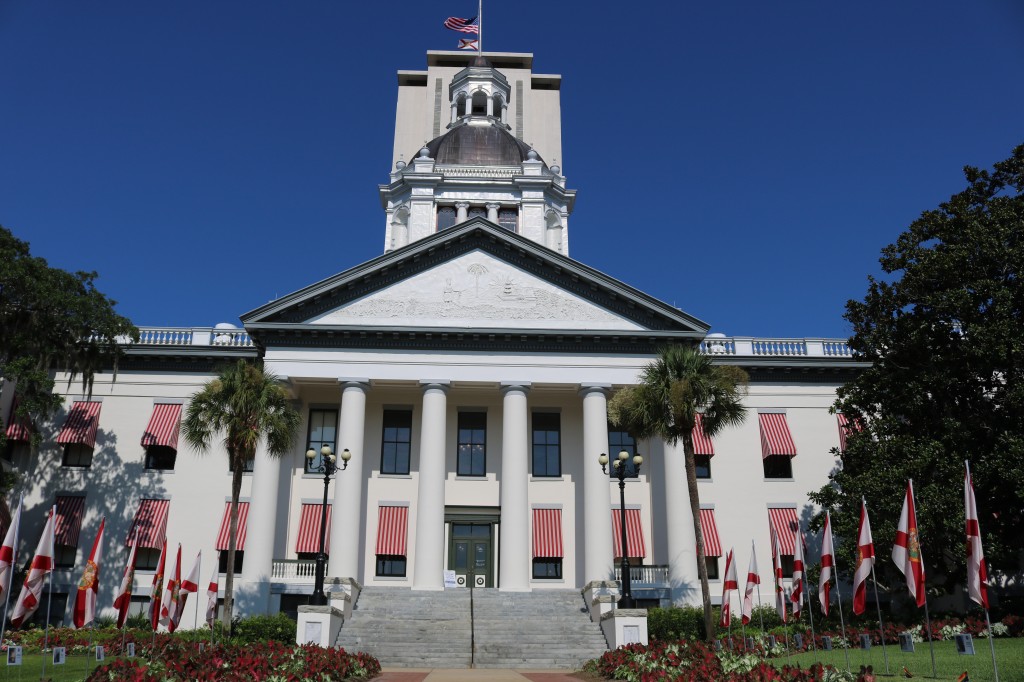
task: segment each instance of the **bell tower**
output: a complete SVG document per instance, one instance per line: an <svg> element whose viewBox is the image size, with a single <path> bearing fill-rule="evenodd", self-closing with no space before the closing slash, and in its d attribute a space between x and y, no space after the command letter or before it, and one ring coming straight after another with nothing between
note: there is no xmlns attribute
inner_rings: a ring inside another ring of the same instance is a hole
<svg viewBox="0 0 1024 682"><path fill-rule="evenodd" d="M381 204L386 213L385 251L393 250L478 216L565 255L569 253L568 222L575 200L575 190L568 189L560 166L555 161L561 155L560 104L560 76L533 74L531 54L504 53L427 52L428 71L400 71L393 163L389 184L379 186Z"/></svg>

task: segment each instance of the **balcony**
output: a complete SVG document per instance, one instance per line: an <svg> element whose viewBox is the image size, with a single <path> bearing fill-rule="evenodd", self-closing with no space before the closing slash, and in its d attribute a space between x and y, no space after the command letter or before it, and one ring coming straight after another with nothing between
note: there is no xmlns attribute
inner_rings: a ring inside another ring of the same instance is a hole
<svg viewBox="0 0 1024 682"><path fill-rule="evenodd" d="M275 559L272 564L271 575L271 580L285 582L307 583L312 584L314 581L316 564L315 560L283 560Z"/></svg>
<svg viewBox="0 0 1024 682"><path fill-rule="evenodd" d="M160 327L139 327L140 339L134 346L208 346L230 348L246 348L253 347L253 343L247 331L243 329L231 328L192 327L188 328Z"/></svg>
<svg viewBox="0 0 1024 682"><path fill-rule="evenodd" d="M639 589L650 588L662 588L670 586L669 577L669 565L650 565L646 566L630 566L630 577L632 586ZM620 564L615 566L615 580L621 582L622 578L622 573Z"/></svg>
<svg viewBox="0 0 1024 682"><path fill-rule="evenodd" d="M743 357L821 357L852 358L854 355L847 342L843 339L730 337L718 334L710 334L700 344L701 351L711 355L721 355Z"/></svg>

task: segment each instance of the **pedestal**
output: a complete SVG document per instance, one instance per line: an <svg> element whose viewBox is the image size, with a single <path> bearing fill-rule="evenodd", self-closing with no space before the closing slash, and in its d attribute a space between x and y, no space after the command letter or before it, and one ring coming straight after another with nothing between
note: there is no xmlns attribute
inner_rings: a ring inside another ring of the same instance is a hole
<svg viewBox="0 0 1024 682"><path fill-rule="evenodd" d="M648 637L647 611L642 609L618 609L602 615L601 626L611 649L616 649L624 645L636 643L648 645Z"/></svg>
<svg viewBox="0 0 1024 682"><path fill-rule="evenodd" d="M344 616L340 610L331 606L315 606L303 605L298 607L298 617L296 639L297 645L312 644L326 648L333 646L344 621Z"/></svg>

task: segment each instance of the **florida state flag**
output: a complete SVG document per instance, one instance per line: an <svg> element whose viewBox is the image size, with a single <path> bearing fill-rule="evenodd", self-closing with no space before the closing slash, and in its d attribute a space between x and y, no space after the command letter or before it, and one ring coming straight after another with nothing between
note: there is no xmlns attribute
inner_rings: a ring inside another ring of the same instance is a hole
<svg viewBox="0 0 1024 682"><path fill-rule="evenodd" d="M804 569L804 545L802 532L799 529L794 531L795 536L794 543L794 552L792 582L792 588L790 598L792 605L792 614L794 619L798 619L802 610Z"/></svg>
<svg viewBox="0 0 1024 682"><path fill-rule="evenodd" d="M726 562L725 575L723 583L723 591L720 622L718 623L722 627L729 627L731 620L731 592L738 591L738 584L736 568L733 555L733 549L730 549L727 555Z"/></svg>
<svg viewBox="0 0 1024 682"><path fill-rule="evenodd" d="M187 599L189 594L197 592L199 579L201 559L201 550L196 558L192 568L183 580L180 581L177 605L168 626L170 632L174 632L178 628L182 616L184 612Z"/></svg>
<svg viewBox="0 0 1024 682"><path fill-rule="evenodd" d="M123 628L128 617L133 587L136 562L136 543L134 540L130 547L130 552L119 590L114 600L113 605L118 612L117 619L117 628Z"/></svg>
<svg viewBox="0 0 1024 682"><path fill-rule="evenodd" d="M977 509L972 480L969 469L969 465L965 462L967 469L965 477L965 506L968 568L967 577L968 593L970 598L985 609L989 608L987 592L987 568L983 553Z"/></svg>
<svg viewBox="0 0 1024 682"><path fill-rule="evenodd" d="M0 548L0 601L6 600L11 585L16 559L16 552L22 507L22 503L19 499L19 503L6 534L3 544Z"/></svg>
<svg viewBox="0 0 1024 682"><path fill-rule="evenodd" d="M821 567L818 592L823 614L827 617L829 614L832 571L835 564L833 541L830 522L830 515L827 511L823 535L822 544Z"/></svg>
<svg viewBox="0 0 1024 682"><path fill-rule="evenodd" d="M873 542L868 514L866 507L866 502L862 497L862 504L858 535L857 558L857 563L854 574L853 612L858 615L863 614L866 608L867 594L867 580L871 573L875 558Z"/></svg>
<svg viewBox="0 0 1024 682"><path fill-rule="evenodd" d="M20 594L14 609L11 620L12 626L17 628L35 612L39 606L45 580L54 568L53 553L55 526L56 506L52 506L50 511L41 537Z"/></svg>
<svg viewBox="0 0 1024 682"><path fill-rule="evenodd" d="M773 571L776 599L776 609L783 624L787 623L786 597L785 590L783 583L783 572L781 564L781 550L779 538L773 526L772 530L773 564Z"/></svg>
<svg viewBox="0 0 1024 682"><path fill-rule="evenodd" d="M156 573L154 574L151 592L150 613L149 613L151 625L154 632L158 629L161 613L161 608L163 593L163 586L166 561L166 552L167 544L165 539L163 543L158 562L158 567Z"/></svg>
<svg viewBox="0 0 1024 682"><path fill-rule="evenodd" d="M73 625L79 629L94 621L99 585L99 575L102 552L102 546L105 523L105 518L102 520L83 574L79 583L73 613Z"/></svg>
<svg viewBox="0 0 1024 682"><path fill-rule="evenodd" d="M211 628L214 626L217 611L219 586L218 583L218 571L215 565L208 588L207 593L208 601L206 611L206 621Z"/></svg>
<svg viewBox="0 0 1024 682"><path fill-rule="evenodd" d="M748 569L748 575L746 580L744 596L741 608L742 623L745 625L750 623L753 605L752 603L755 586L760 584L760 580L756 562L756 555L753 543L752 542L751 556Z"/></svg>
<svg viewBox="0 0 1024 682"><path fill-rule="evenodd" d="M908 589L911 595L915 600L918 607L924 606L926 600L925 587L925 572L919 538L912 484L909 480L897 531L895 543L892 552L892 558L898 569L904 574Z"/></svg>
<svg viewBox="0 0 1024 682"><path fill-rule="evenodd" d="M181 546L179 542L174 565L162 596L162 600L160 610L160 624L167 626L170 631L174 631L171 627L172 617L176 611L179 599L180 584L181 554Z"/></svg>

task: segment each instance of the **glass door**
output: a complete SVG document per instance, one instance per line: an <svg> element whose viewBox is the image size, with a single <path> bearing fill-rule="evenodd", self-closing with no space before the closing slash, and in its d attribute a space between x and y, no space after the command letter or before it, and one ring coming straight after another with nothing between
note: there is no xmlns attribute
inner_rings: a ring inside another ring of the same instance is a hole
<svg viewBox="0 0 1024 682"><path fill-rule="evenodd" d="M493 587L492 536L492 525L484 523L470 523L452 522L451 527L448 567L458 574L466 575L468 584L480 587ZM483 577L483 585L476 580Z"/></svg>

